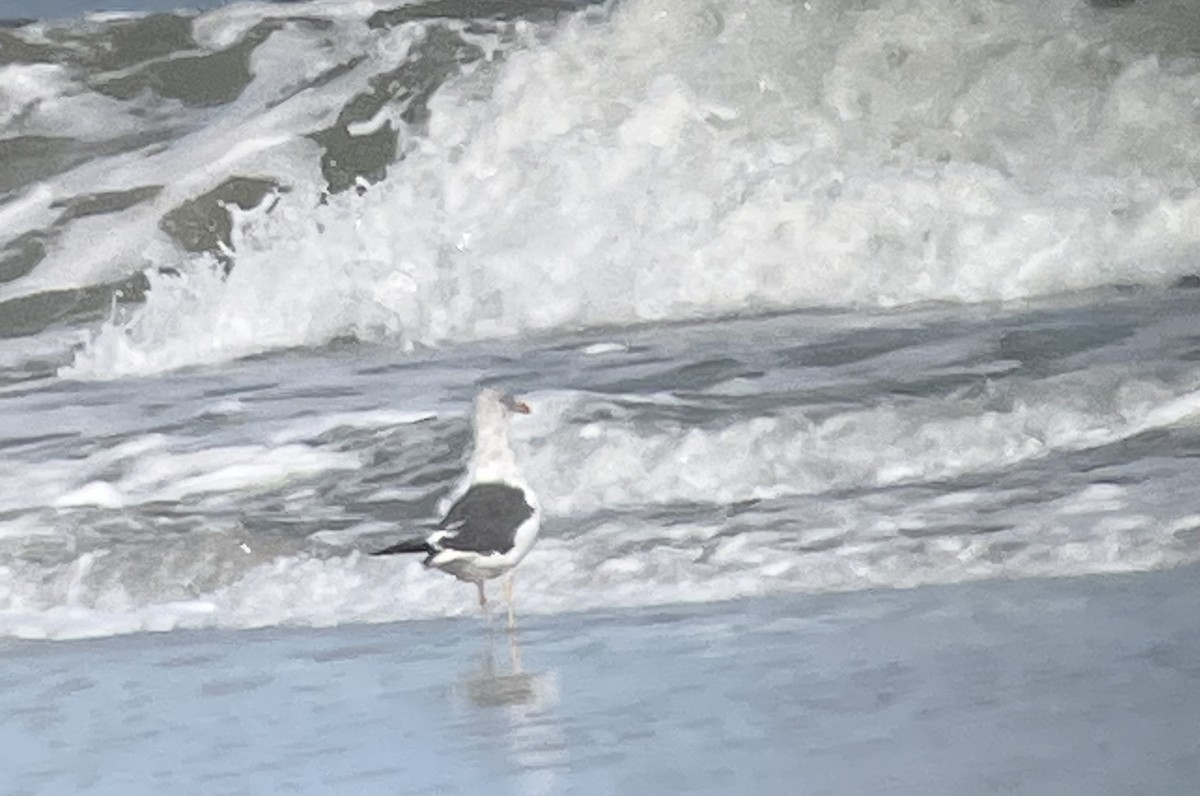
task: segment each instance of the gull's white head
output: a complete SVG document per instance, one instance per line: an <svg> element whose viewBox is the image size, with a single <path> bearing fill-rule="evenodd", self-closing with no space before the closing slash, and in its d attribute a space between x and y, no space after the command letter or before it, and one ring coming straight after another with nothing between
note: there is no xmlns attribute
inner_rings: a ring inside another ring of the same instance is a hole
<svg viewBox="0 0 1200 796"><path fill-rule="evenodd" d="M472 454L470 468L472 481L497 481L522 482L508 441L508 422L512 414L530 414L530 407L504 391L494 388L484 388L476 397L474 405L475 446Z"/></svg>

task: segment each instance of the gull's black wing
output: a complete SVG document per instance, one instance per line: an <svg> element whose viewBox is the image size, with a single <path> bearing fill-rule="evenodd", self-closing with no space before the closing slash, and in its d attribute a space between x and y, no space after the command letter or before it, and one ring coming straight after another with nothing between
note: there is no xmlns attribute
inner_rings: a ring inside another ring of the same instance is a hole
<svg viewBox="0 0 1200 796"><path fill-rule="evenodd" d="M512 549L517 529L535 513L520 488L500 483L478 483L471 486L467 491L449 510L438 528L449 532L437 542L438 546L447 549L485 553L505 553Z"/></svg>

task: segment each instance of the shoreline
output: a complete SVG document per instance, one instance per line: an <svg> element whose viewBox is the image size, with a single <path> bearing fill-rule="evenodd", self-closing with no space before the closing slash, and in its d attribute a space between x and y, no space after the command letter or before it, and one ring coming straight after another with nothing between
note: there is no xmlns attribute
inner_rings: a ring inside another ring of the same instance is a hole
<svg viewBox="0 0 1200 796"><path fill-rule="evenodd" d="M383 793L396 791L592 793L644 789L697 793L788 792L838 793L919 792L1189 792L1200 760L1187 731L1200 707L1200 619L1193 610L1199 593L1195 566L1142 574L970 583L905 590L781 596L622 611L528 617L514 636L460 619L319 628L207 629L59 642L9 640L0 645L0 740L13 753L6 791L48 793L84 788L99 793L294 791Z"/></svg>

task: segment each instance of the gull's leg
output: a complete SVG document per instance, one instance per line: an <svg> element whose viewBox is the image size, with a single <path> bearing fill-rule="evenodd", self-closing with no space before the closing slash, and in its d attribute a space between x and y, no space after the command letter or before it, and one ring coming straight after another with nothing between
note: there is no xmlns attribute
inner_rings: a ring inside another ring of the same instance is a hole
<svg viewBox="0 0 1200 796"><path fill-rule="evenodd" d="M484 614L484 616L490 618L490 613L486 596L483 581L477 581L476 584L478 592L479 604Z"/></svg>
<svg viewBox="0 0 1200 796"><path fill-rule="evenodd" d="M515 610L514 589L515 573L510 573L505 582L504 589L507 605L507 625L509 630L515 629L516 623Z"/></svg>

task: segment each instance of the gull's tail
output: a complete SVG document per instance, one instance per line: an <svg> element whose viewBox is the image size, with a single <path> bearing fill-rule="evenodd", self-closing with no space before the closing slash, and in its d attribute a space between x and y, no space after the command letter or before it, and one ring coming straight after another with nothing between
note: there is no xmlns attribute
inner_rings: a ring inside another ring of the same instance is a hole
<svg viewBox="0 0 1200 796"><path fill-rule="evenodd" d="M405 540L381 550L371 553L371 555L378 556L400 554L421 553L429 555L433 555L436 551L425 539L413 539L409 540Z"/></svg>

